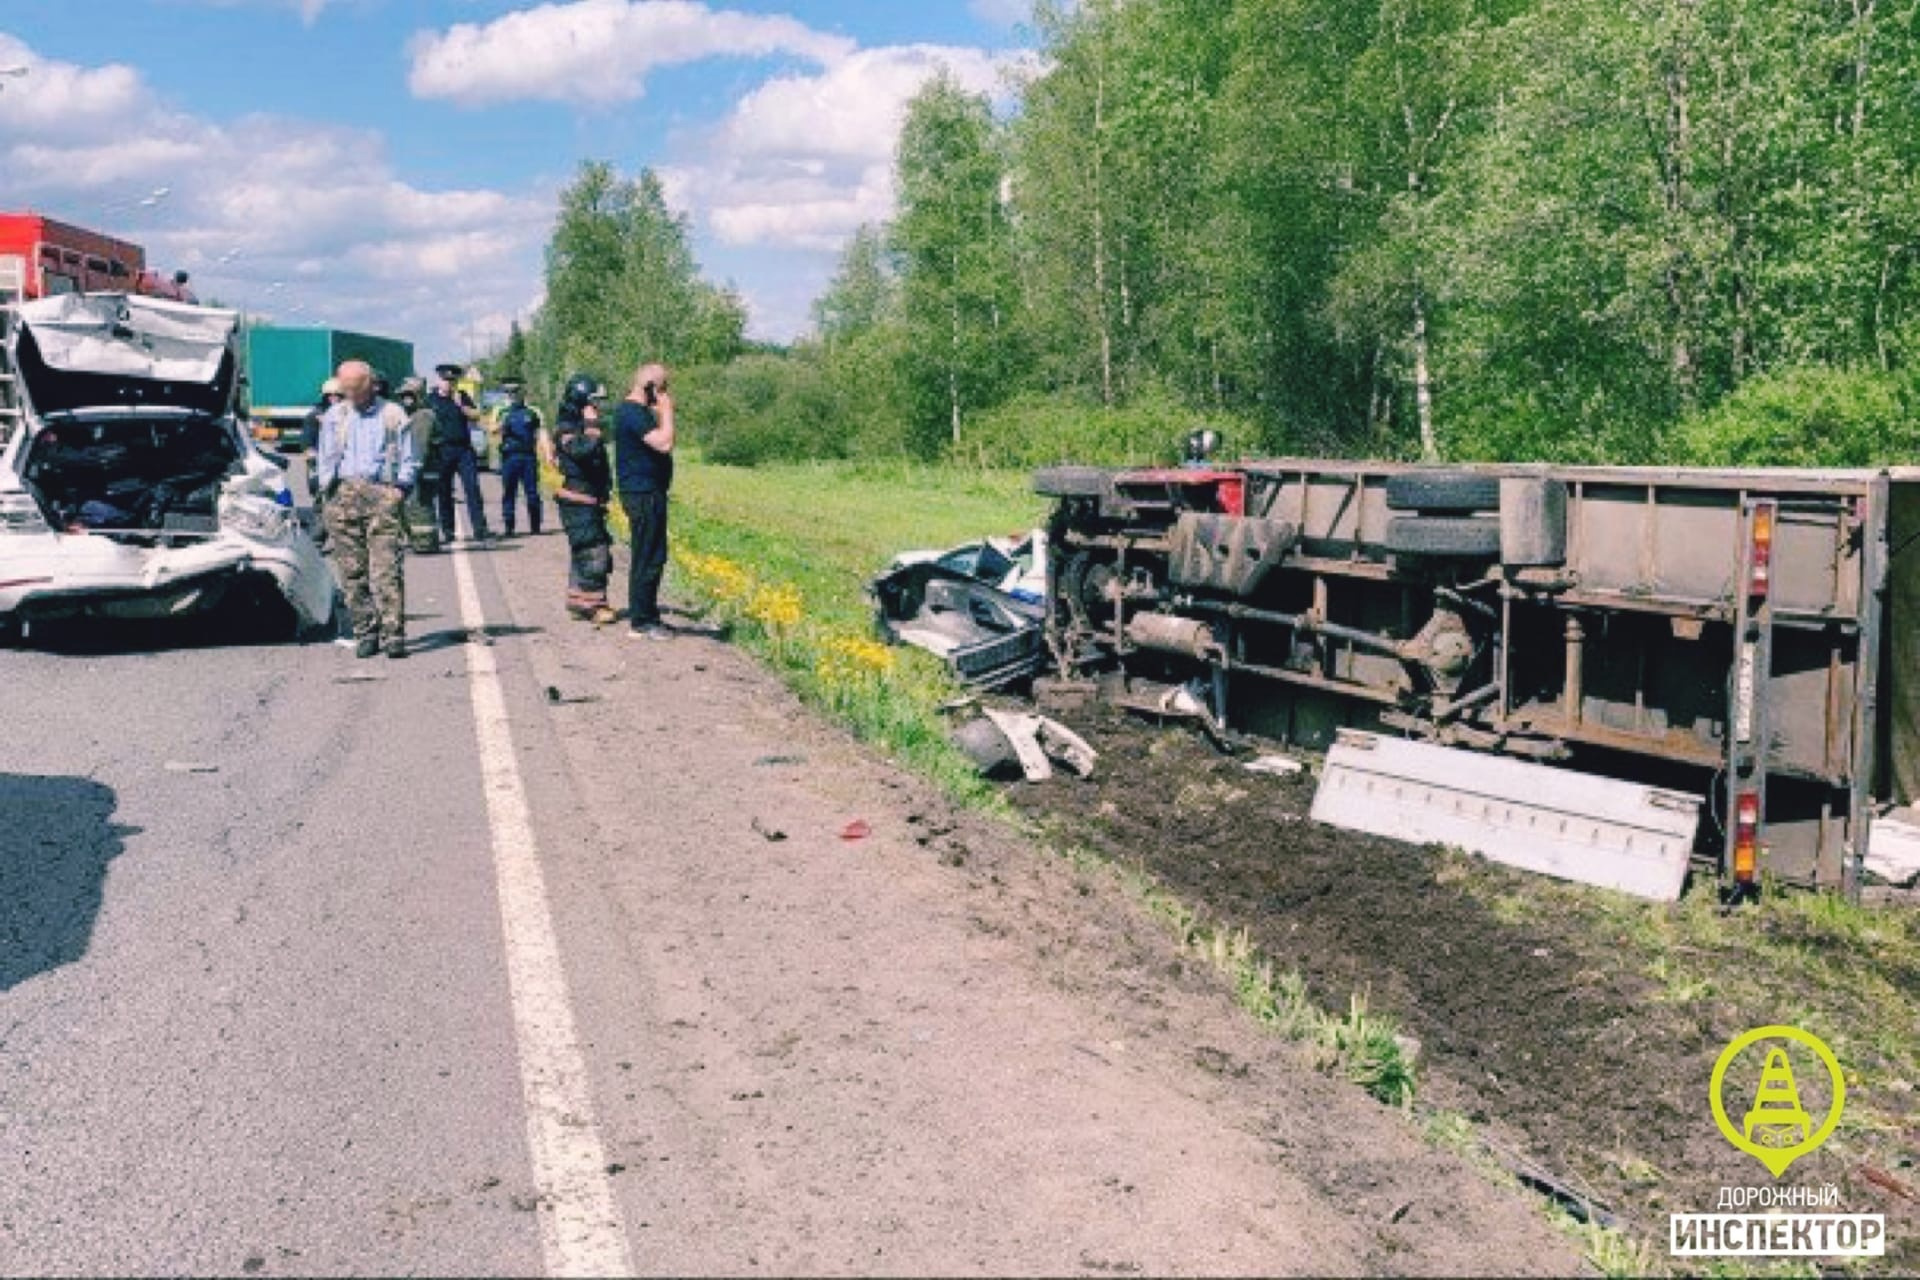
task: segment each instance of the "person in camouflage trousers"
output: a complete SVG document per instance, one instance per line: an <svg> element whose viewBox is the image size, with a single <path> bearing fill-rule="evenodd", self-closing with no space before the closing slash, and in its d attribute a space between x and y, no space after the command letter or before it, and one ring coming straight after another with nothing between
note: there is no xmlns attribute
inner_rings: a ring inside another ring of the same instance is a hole
<svg viewBox="0 0 1920 1280"><path fill-rule="evenodd" d="M356 656L369 659L383 649L389 658L405 658L404 543L402 505L414 482L418 467L404 409L375 395L372 369L362 361L347 361L337 372L344 397L322 420L317 479L326 499L326 515L337 573L346 596L357 641Z"/></svg>

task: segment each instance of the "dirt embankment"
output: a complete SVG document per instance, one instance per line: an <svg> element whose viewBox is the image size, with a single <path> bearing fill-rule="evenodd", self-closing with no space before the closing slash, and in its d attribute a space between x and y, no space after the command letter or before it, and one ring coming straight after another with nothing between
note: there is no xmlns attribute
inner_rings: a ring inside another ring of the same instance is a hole
<svg viewBox="0 0 1920 1280"><path fill-rule="evenodd" d="M1309 774L1285 780L1254 775L1184 731L1151 729L1103 713L1087 713L1077 725L1103 754L1094 781L1061 780L1014 790L1016 802L1046 820L1059 836L1145 870L1218 922L1246 927L1266 954L1302 973L1322 1006L1342 1010L1355 992L1420 1040L1421 1104L1464 1113L1497 1145L1523 1154L1614 1209L1642 1236L1663 1238L1668 1211L1711 1211L1718 1188L1769 1181L1718 1135L1709 1110L1707 1086L1716 1057L1733 1036L1759 1024L1790 1019L1806 993L1783 990L1762 1010L1701 985L1664 983L1642 948L1581 894L1477 860L1320 826L1306 819L1316 782ZM1822 1151L1794 1170L1794 1181L1840 1184L1852 1211L1888 1213L1897 1271L1920 1265L1920 1207L1865 1181L1854 1157ZM1920 1174L1900 1163L1920 1155L1920 1116L1908 1115L1909 1129L1868 1136L1873 1157L1911 1184Z"/></svg>

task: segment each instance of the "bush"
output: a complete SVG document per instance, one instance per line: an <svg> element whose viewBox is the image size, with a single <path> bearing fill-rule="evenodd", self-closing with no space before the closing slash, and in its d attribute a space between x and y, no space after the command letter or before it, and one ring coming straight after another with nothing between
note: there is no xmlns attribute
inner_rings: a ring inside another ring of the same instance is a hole
<svg viewBox="0 0 1920 1280"><path fill-rule="evenodd" d="M946 448L948 462L986 468L1031 468L1063 463L1099 465L1136 465L1177 461L1187 432L1204 425L1220 432L1226 441L1222 456L1238 456L1255 445L1260 435L1251 424L1220 415L1197 413L1169 394L1157 390L1141 394L1124 406L1106 408L1066 394L1025 393L975 418L963 431L961 443Z"/></svg>
<svg viewBox="0 0 1920 1280"><path fill-rule="evenodd" d="M1715 406L1681 423L1674 432L1674 460L1690 465L1729 466L1855 467L1914 461L1920 456L1920 423L1915 422L1916 390L1910 376L1804 367L1750 382Z"/></svg>
<svg viewBox="0 0 1920 1280"><path fill-rule="evenodd" d="M676 397L689 439L695 442L708 462L742 466L845 457L848 446L837 398L820 368L813 361L789 356L761 354L742 357L726 365L704 367L683 377Z"/></svg>

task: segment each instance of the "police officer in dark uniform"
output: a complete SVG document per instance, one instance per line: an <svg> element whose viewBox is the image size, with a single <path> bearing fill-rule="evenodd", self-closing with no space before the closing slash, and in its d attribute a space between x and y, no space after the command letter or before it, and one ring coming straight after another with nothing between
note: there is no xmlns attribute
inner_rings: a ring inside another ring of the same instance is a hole
<svg viewBox="0 0 1920 1280"><path fill-rule="evenodd" d="M516 499L524 492L531 534L537 536L542 532L543 512L538 479L540 440L543 424L539 413L525 403L523 383L511 382L505 385L512 401L499 418L500 464L503 491L501 515L504 534L510 538L516 534Z"/></svg>
<svg viewBox="0 0 1920 1280"><path fill-rule="evenodd" d="M600 388L591 376L577 373L566 385L554 428L554 449L562 483L554 495L571 553L567 607L570 616L602 625L617 620L617 613L609 606L606 590L612 567L611 538L607 525L607 508L612 492L612 467L602 434L598 408L592 403Z"/></svg>
<svg viewBox="0 0 1920 1280"><path fill-rule="evenodd" d="M478 460L472 445L470 423L478 418L478 408L455 384L464 371L459 365L445 364L435 367L439 379L426 400L437 419L432 441L439 461L440 485L438 496L438 515L443 542L450 544L455 539L454 481L457 476L463 490L471 531L476 539L490 539L478 478Z"/></svg>

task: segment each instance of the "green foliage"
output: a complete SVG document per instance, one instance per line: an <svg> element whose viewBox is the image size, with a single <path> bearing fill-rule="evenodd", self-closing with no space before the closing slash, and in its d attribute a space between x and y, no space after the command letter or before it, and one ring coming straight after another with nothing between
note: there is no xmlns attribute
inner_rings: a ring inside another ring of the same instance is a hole
<svg viewBox="0 0 1920 1280"><path fill-rule="evenodd" d="M1909 440L1886 399L1920 357L1920 143L1910 87L1920 79L1920 24L1888 5L1795 0L1042 0L1035 19L1043 47L1004 117L943 74L912 100L896 157L898 218L853 236L791 367L755 364L690 412L739 461L825 455L1091 461L1153 456L1193 418L1225 423L1238 449L1359 456L1624 462L1733 459L1773 463L1907 456ZM589 164L565 193L549 257L548 304L526 337L523 360L540 397L577 366L622 385L638 358L721 365L745 352L740 299L699 279L683 222L667 210L656 178Z"/></svg>
<svg viewBox="0 0 1920 1280"><path fill-rule="evenodd" d="M1849 371L1809 367L1751 381L1716 406L1683 422L1675 434L1672 456L1683 464L1709 466L1851 467L1913 463L1920 458L1920 400L1911 379L1867 371Z"/></svg>
<svg viewBox="0 0 1920 1280"><path fill-rule="evenodd" d="M812 360L766 354L747 355L723 366L703 366L679 378L679 398L688 405L689 439L697 443L707 461L720 465L755 466L767 463L832 459L846 456L848 447L833 387L820 366Z"/></svg>
<svg viewBox="0 0 1920 1280"><path fill-rule="evenodd" d="M1221 431L1230 452L1254 443L1255 427L1250 423L1219 414L1199 415L1166 389L1155 387L1139 393L1123 405L1109 409L1085 398L1029 393L983 414L963 441L945 451L949 461L971 466L1032 468L1058 463L1113 464L1170 463L1177 460L1187 432L1203 425Z"/></svg>
<svg viewBox="0 0 1920 1280"><path fill-rule="evenodd" d="M1003 170L996 127L985 97L968 94L944 71L911 100L898 149L900 212L892 234L903 268L903 312L907 340L903 371L909 417L906 443L916 452L930 457L945 443L959 443L969 416L1005 397L1019 367L1011 231L1001 196Z"/></svg>
<svg viewBox="0 0 1920 1280"><path fill-rule="evenodd" d="M634 179L622 179L609 164L589 162L561 196L559 219L547 252L547 299L526 339L525 370L534 400L550 403L573 372L588 372L622 394L639 365L656 360L675 366L726 362L744 350L745 306L738 297L703 280L692 253L687 220L668 209L659 177L648 169Z"/></svg>

